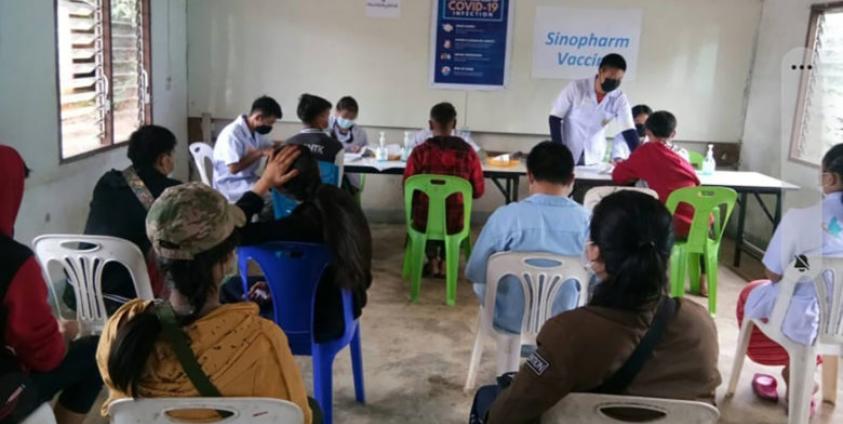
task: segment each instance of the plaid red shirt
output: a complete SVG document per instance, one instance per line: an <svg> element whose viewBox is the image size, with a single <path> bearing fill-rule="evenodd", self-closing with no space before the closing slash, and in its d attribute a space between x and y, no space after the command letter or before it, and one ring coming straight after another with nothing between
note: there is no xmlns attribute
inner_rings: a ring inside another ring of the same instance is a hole
<svg viewBox="0 0 843 424"><path fill-rule="evenodd" d="M475 151L462 138L450 137L435 137L414 148L407 162L404 174L404 180L414 175L421 174L432 174L456 176L467 180L472 184L474 198L482 197L484 190L484 178L481 162ZM463 228L463 202L460 194L447 198L446 214L448 233L458 233ZM421 231L426 229L428 210L428 197L421 193L416 193L413 200L413 226Z"/></svg>

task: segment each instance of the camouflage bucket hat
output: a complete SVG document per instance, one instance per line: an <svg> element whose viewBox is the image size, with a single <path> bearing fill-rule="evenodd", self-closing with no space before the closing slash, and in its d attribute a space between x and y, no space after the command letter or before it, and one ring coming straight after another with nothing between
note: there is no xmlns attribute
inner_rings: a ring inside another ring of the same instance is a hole
<svg viewBox="0 0 843 424"><path fill-rule="evenodd" d="M161 258L180 260L191 260L199 253L207 251L225 241L237 227L242 227L246 221L244 213L237 206L229 204L222 195L209 187L200 183L188 183L166 189L149 209L146 221L146 231L156 253Z"/></svg>

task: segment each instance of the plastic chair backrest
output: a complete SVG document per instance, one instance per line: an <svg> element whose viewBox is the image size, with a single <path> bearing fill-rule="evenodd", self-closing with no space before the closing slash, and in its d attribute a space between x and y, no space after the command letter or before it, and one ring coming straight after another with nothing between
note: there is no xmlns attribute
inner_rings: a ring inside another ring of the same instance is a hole
<svg viewBox="0 0 843 424"><path fill-rule="evenodd" d="M321 244L286 242L272 242L261 245L238 248L238 256L240 272L245 284L248 277L248 265L250 260L254 260L260 267L267 280L273 300L274 320L284 331L295 353L309 351L312 340L313 318L316 291L324 272L331 260L331 255L326 246ZM343 291L344 323L354 322L350 292ZM345 325L346 334L342 338L349 337L355 328L351 325Z"/></svg>
<svg viewBox="0 0 843 424"><path fill-rule="evenodd" d="M553 316L552 307L557 294L565 282L572 280L578 282L580 294L580 307L584 302L586 288L588 284L588 275L578 257L569 257L540 252L500 252L491 256L487 263L486 295L484 301L484 322L493 323L498 283L505 277L512 276L518 279L522 286L524 294L524 313L521 332L522 336L537 335L543 324Z"/></svg>
<svg viewBox="0 0 843 424"><path fill-rule="evenodd" d="M614 424L628 422L640 423L645 422L681 423L686 424L712 424L717 423L720 415L719 411L712 405L700 402L667 399L580 393L572 393L567 395L541 417L541 424L573 423L586 424ZM641 413L652 415L653 419L645 420L640 418ZM635 411L638 414L628 414Z"/></svg>
<svg viewBox="0 0 843 424"><path fill-rule="evenodd" d="M116 262L124 266L132 277L137 298L145 300L153 300L153 295L145 258L138 247L130 241L108 236L74 235L44 235L33 239L33 249L39 260L57 311L61 311L59 299L50 277L50 266L53 262L60 264L75 294L77 318L82 335L100 334L108 317L104 304L102 289L102 273L107 263Z"/></svg>
<svg viewBox="0 0 843 424"><path fill-rule="evenodd" d="M222 398L161 398L123 399L115 401L110 405L108 413L112 424L134 424L139 423L156 424L184 423L189 421L174 418L169 414L175 412L197 410L201 411L210 410L230 412L231 416L213 421L214 423L237 424L275 424L304 424L304 417L301 410L297 405L285 400L264 398L232 397Z"/></svg>
<svg viewBox="0 0 843 424"><path fill-rule="evenodd" d="M449 196L456 194L462 194L463 210L463 225L460 235L467 234L470 230L470 224L473 196L473 188L467 180L454 176L427 174L420 174L409 177L404 184L405 216L409 232L419 234L418 230L413 227L412 212L413 195L417 191L424 193L428 198L428 213L426 231L427 236L436 236L443 237L447 235L446 200Z"/></svg>
<svg viewBox="0 0 843 424"><path fill-rule="evenodd" d="M56 424L57 422L52 408L49 403L44 403L20 423L21 424Z"/></svg>
<svg viewBox="0 0 843 424"><path fill-rule="evenodd" d="M694 151L688 151L688 159L693 168L697 170L701 170L705 159L704 155L698 152Z"/></svg>
<svg viewBox="0 0 843 424"><path fill-rule="evenodd" d="M642 187L616 186L601 186L589 189L586 193L584 198L583 205L587 210L592 211L597 204L599 204L602 199L614 193L621 191L634 191L646 194L658 199L658 194L653 190L648 188Z"/></svg>
<svg viewBox="0 0 843 424"><path fill-rule="evenodd" d="M189 149L202 182L207 185L213 187L213 149L209 144L199 141L201 142L195 142L189 145Z"/></svg>
<svg viewBox="0 0 843 424"><path fill-rule="evenodd" d="M802 282L811 282L815 285L819 310L819 321L816 344L831 346L836 346L839 352L843 352L843 258L833 257L811 256L806 258L809 267L805 268L803 263L796 261L788 266L780 283L780 291L768 323L758 323L770 337L784 345L796 345L790 339L784 336L781 329L791 302L796 285Z"/></svg>
<svg viewBox="0 0 843 424"><path fill-rule="evenodd" d="M273 212L276 219L280 219L289 216L298 205L298 202L274 189L272 191ZM318 163L321 181L325 184L339 186L340 188L342 180L342 167L330 162L320 161ZM338 157L341 162L342 155L338 154Z"/></svg>
<svg viewBox="0 0 843 424"><path fill-rule="evenodd" d="M720 187L699 186L679 189L671 193L666 202L666 208L674 215L678 206L683 203L690 205L694 209L694 213L686 244L690 252L702 253L707 241L712 240L718 244L722 237L735 205L737 197L736 191L730 188ZM720 223L715 223L714 228L718 231L710 232L712 216L720 219ZM715 209L720 210L719 214L714 213Z"/></svg>

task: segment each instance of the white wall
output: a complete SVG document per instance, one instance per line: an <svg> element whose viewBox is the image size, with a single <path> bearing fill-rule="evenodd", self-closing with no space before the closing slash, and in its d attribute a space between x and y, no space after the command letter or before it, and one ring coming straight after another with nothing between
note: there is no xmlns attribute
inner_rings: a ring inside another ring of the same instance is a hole
<svg viewBox="0 0 843 424"><path fill-rule="evenodd" d="M341 95L354 94L363 108L359 123L372 126L409 127L425 124L428 107L439 101L451 101L461 113L461 122L476 132L498 132L520 134L547 134L547 116L553 101L569 80L536 79L531 76L536 6L565 6L581 8L638 9L644 14L636 79L625 81L622 87L633 103L645 102L656 108L672 110L680 118L680 139L707 142L738 143L743 125L744 100L762 0L564 0L518 0L512 2L513 36L509 84L504 90L485 92L432 89L429 82L431 0L404 0L400 19L367 19L363 0L188 0L190 116L210 113L216 117L233 117L263 92L275 97L285 110L285 121L296 121L294 110L298 96L305 90L336 101Z"/></svg>
<svg viewBox="0 0 843 424"><path fill-rule="evenodd" d="M763 9L757 50L751 78L748 106L741 153L741 169L756 171L779 177L802 187L801 191L788 193L785 197L785 211L790 207L802 206L819 201L819 172L817 168L788 160L789 145L796 104L795 94L798 74L790 69L792 50L804 48L809 25L811 5L822 1L812 0L765 0ZM748 210L748 228L752 235L763 240L769 238L772 228L752 200L753 207Z"/></svg>
<svg viewBox="0 0 843 424"><path fill-rule="evenodd" d="M27 243L41 233L82 232L88 211L88 205L95 182L106 170L128 166L125 147L66 164L59 165L58 93L56 79L55 11L54 1L2 0L0 4L0 142L16 147L34 172L27 182L27 187L16 227L16 239ZM182 144L177 148L178 178L185 178L187 169L186 130L187 104L186 95L186 0L151 0L152 40L153 122L171 129ZM171 22L168 30L167 19Z"/></svg>

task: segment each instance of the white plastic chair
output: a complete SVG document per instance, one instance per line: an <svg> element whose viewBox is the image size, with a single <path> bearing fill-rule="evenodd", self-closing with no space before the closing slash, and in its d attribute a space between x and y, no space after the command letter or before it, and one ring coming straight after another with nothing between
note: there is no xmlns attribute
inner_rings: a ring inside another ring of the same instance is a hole
<svg viewBox="0 0 843 424"><path fill-rule="evenodd" d="M110 405L108 413L112 424L158 424L183 423L187 421L172 418L169 414L177 411L206 410L226 411L233 415L212 422L216 423L237 424L304 424L304 417L300 407L290 402L278 399L259 398L145 398L136 400L130 399L117 400Z"/></svg>
<svg viewBox="0 0 843 424"><path fill-rule="evenodd" d="M784 348L788 352L790 360L789 415L788 422L792 424L805 424L809 422L810 405L814 384L814 376L816 369L816 358L817 354L838 357L843 356L843 258L819 257L808 257L809 269L797 269L793 263L789 266L780 282L779 293L771 316L766 323L761 320L745 319L741 328L736 353L726 396L733 396L735 391L748 347L753 326L757 326L764 334ZM784 335L781 329L796 286L800 281L806 284L814 284L816 288L819 308L819 325L817 338L810 347L792 341ZM833 361L834 376L824 376L823 387L824 397L833 402L836 397L836 361Z"/></svg>
<svg viewBox="0 0 843 424"><path fill-rule="evenodd" d="M536 338L543 324L552 317L552 306L558 292L568 280L576 281L579 286L578 306L582 306L585 302L588 283L588 276L578 257L568 257L539 252L500 252L491 256L488 261L484 304L479 307L478 327L464 390L468 392L474 388L478 369L482 356L484 335L488 335L496 337L497 349L497 375L518 370L522 345L536 345ZM525 305L520 334L512 334L496 330L493 325L498 284L506 276L513 276L519 280L523 289ZM545 266L537 263L553 264Z"/></svg>
<svg viewBox="0 0 843 424"><path fill-rule="evenodd" d="M646 194L658 199L658 194L653 190L648 188L640 187L616 186L600 186L589 189L586 193L584 198L583 205L587 210L592 211L602 199L614 193L626 190L631 191L635 191Z"/></svg>
<svg viewBox="0 0 843 424"><path fill-rule="evenodd" d="M666 399L580 393L570 393L541 417L541 424L614 424L628 422L648 422L698 424L715 424L719 418L719 411L712 405L700 402ZM627 411L645 415L649 417L652 413L653 419L647 420L628 418Z"/></svg>
<svg viewBox="0 0 843 424"><path fill-rule="evenodd" d="M57 293L50 277L50 266L53 262L60 264L75 294L77 318L80 329L80 335L95 335L101 332L107 319L102 290L102 273L106 263L117 262L124 266L132 277L138 299L153 300L153 295L145 258L137 246L129 241L113 237L81 235L43 235L33 240L33 248L40 263L57 312L62 310Z"/></svg>
<svg viewBox="0 0 843 424"><path fill-rule="evenodd" d="M20 424L56 424L57 422L53 410L48 403L44 403L37 409L25 419Z"/></svg>
<svg viewBox="0 0 843 424"><path fill-rule="evenodd" d="M213 149L209 144L199 141L201 142L195 142L189 145L189 150L193 158L196 168L200 175L201 181L208 186L213 187L213 166L208 164L213 164Z"/></svg>

